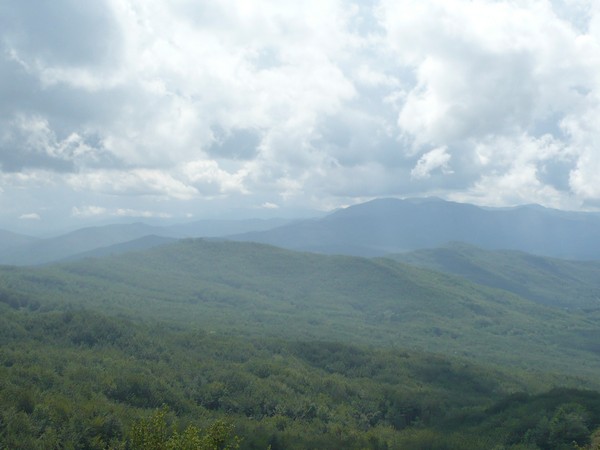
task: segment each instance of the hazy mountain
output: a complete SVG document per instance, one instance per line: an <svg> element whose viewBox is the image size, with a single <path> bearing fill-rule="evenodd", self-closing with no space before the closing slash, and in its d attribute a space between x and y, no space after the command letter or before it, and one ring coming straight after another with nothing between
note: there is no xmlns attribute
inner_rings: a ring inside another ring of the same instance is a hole
<svg viewBox="0 0 600 450"><path fill-rule="evenodd" d="M452 243L444 247L433 249L424 249L402 254L388 255L388 257L413 265L461 276L471 281L491 287L503 289L540 303L567 308L600 309L600 262L592 261L573 261L537 256L517 251L489 251L465 243Z"/></svg>
<svg viewBox="0 0 600 450"><path fill-rule="evenodd" d="M97 258L121 254L133 251L145 250L171 243L172 243L178 239L153 235L149 235L143 237L122 243L116 244L110 246L98 248L85 252L76 254L64 259L68 261L90 258Z"/></svg>
<svg viewBox="0 0 600 450"><path fill-rule="evenodd" d="M434 199L380 199L339 210L323 218L286 225L269 231L249 233L233 236L233 239L266 243L291 249L368 256L374 256L440 246L452 241L461 241L489 249L514 249L536 254L565 258L582 259L600 259L600 215L589 213L567 212L547 209L534 204L512 208L483 208L468 204L455 203Z"/></svg>
<svg viewBox="0 0 600 450"><path fill-rule="evenodd" d="M282 219L274 218L272 219L255 219L233 220L201 220L188 223L173 225L166 227L169 232L181 238L190 237L220 237L232 234L243 233L253 231L263 231L272 229L293 222L288 219Z"/></svg>
<svg viewBox="0 0 600 450"><path fill-rule="evenodd" d="M259 230L267 230L291 221L284 219L274 219L268 220L257 219L253 220L204 220L181 224L165 226L148 225L143 223L123 224L114 224L84 228L55 237L40 239L30 238L6 232L6 239L0 232L0 250L4 250L0 257L0 264L25 265L34 265L45 264L50 262L83 257L102 256L132 250L147 248L167 242L158 240L157 237L173 239L192 237L217 237L229 234ZM142 238L146 238L140 241L132 242ZM1 246L6 242L6 246Z"/></svg>
<svg viewBox="0 0 600 450"><path fill-rule="evenodd" d="M0 230L0 251L4 251L11 248L16 247L23 245L29 244L36 241L37 238L21 234L15 233L5 230Z"/></svg>
<svg viewBox="0 0 600 450"><path fill-rule="evenodd" d="M41 239L12 249L0 255L0 262L4 264L29 265L41 264L64 259L76 254L133 240L148 235L167 235L166 231L159 227L154 227L140 223L123 225L114 225L84 228L55 238Z"/></svg>
<svg viewBox="0 0 600 450"><path fill-rule="evenodd" d="M298 253L259 244L188 239L145 251L38 268L0 268L0 301L18 308L36 302L66 302L77 308L99 309L141 320L159 320L221 333L259 333L266 336L294 339L321 339L416 349L458 355L471 359L588 377L600 371L597 313L570 312L537 304L508 292L476 285L460 278L417 268L390 260Z"/></svg>

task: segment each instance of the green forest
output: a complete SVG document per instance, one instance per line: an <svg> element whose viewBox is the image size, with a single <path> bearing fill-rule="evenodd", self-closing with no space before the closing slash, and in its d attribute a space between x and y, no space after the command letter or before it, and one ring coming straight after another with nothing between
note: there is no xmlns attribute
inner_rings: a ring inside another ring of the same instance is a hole
<svg viewBox="0 0 600 450"><path fill-rule="evenodd" d="M600 447L600 343L600 309L555 307L506 290L390 260L309 254L283 250L264 245L200 240L186 240L146 251L33 268L0 267L0 448L5 449L442 449L588 449Z"/></svg>

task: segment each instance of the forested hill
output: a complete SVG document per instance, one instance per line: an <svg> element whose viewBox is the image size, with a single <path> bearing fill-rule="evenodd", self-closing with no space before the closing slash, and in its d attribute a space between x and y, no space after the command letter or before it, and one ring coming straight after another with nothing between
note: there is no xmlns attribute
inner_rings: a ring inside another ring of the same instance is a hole
<svg viewBox="0 0 600 450"><path fill-rule="evenodd" d="M73 448L106 449L191 448L294 449L317 448L396 449L413 448L474 450L493 447L571 449L573 442L588 444L600 422L600 393L586 389L599 389L599 314L568 311L544 306L500 289L479 286L458 277L420 269L392 260L299 253L260 244L189 239L143 251L34 268L0 266L0 448Z"/></svg>
<svg viewBox="0 0 600 450"><path fill-rule="evenodd" d="M542 393L536 392L551 380L542 375L533 380L520 371L498 371L450 357L401 350L379 349L332 342L267 339L258 335L243 338L189 328L169 327L154 321L144 324L85 310L48 309L43 303L37 311L16 310L0 305L0 448L15 449L57 448L92 449L182 449L205 450L237 448L236 441L243 449L301 450L305 448L475 450L503 445L507 448L538 448L518 445L538 443L552 449L570 449L572 442L589 443L591 431L600 424L600 394L589 390L555 389Z"/></svg>
<svg viewBox="0 0 600 450"><path fill-rule="evenodd" d="M569 309L600 310L600 261L576 261L542 257L516 251L490 251L462 243L451 243L443 247L432 249L423 249L400 254L388 255L388 257L413 265L460 276L479 284L506 290L540 303Z"/></svg>
<svg viewBox="0 0 600 450"><path fill-rule="evenodd" d="M376 260L354 257L298 253L259 244L197 240L184 240L177 243L141 252L38 268L21 269L6 267L0 270L0 300L14 306L52 301L71 304L73 308L92 308L141 320L159 320L184 326L194 325L210 331L303 339L320 339L426 350L461 356L473 360L526 367L531 370L573 375L595 380L600 366L598 359L598 315L571 313L537 304L502 290L486 288L455 277L420 269L386 259Z"/></svg>

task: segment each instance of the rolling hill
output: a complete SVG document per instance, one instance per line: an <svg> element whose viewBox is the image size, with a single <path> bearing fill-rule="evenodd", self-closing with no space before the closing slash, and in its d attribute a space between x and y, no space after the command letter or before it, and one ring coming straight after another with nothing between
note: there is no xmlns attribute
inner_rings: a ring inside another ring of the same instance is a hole
<svg viewBox="0 0 600 450"><path fill-rule="evenodd" d="M422 269L387 258L374 259L295 252L262 244L195 239L166 242L164 237L135 240L124 254L127 245L118 245L106 254L38 267L0 266L0 448L149 448L148 441L185 439L195 445L173 445L169 448L216 448L197 445L199 437L218 431L234 444L233 431L242 438L240 449L369 448L412 448L476 450L483 448L539 448L566 449L590 443L600 422L600 393L588 389L599 389L599 311L568 310L543 305L503 289L476 284L457 276ZM492 275L501 274L502 258L493 253L467 247L468 261L485 260ZM550 263L545 259L507 252L508 261L531 258L539 266ZM588 273L575 263L568 274L585 279Z"/></svg>
<svg viewBox="0 0 600 450"><path fill-rule="evenodd" d="M473 282L495 288L502 289L543 304L569 309L600 310L600 261L577 261L543 257L516 251L503 250L493 251L485 250L465 243L451 243L443 247L418 250L402 254L388 255L390 258L413 265L463 277Z"/></svg>
<svg viewBox="0 0 600 450"><path fill-rule="evenodd" d="M316 339L403 348L455 355L473 360L524 368L532 372L549 372L595 379L600 366L598 359L598 313L575 313L540 305L506 291L473 284L460 278L420 269L390 260L298 253L259 244L188 239L145 251L36 268L5 267L0 270L0 301L17 308L46 304L70 304L72 308L89 308L126 316L136 320L157 320L181 326L195 326L218 333L253 334L291 339Z"/></svg>

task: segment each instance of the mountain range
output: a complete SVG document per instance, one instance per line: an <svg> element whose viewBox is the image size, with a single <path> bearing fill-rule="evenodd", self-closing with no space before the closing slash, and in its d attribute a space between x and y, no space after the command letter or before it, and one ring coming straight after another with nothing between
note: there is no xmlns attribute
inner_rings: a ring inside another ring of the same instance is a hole
<svg viewBox="0 0 600 450"><path fill-rule="evenodd" d="M205 220L166 226L149 225L144 223L116 224L82 228L59 236L41 239L0 230L0 264L21 265L37 265L64 260L68 260L122 253L135 249L149 248L172 240L190 237L218 237L236 233L269 229L290 222L285 219L252 219L250 220Z"/></svg>
<svg viewBox="0 0 600 450"><path fill-rule="evenodd" d="M0 448L106 448L133 439L140 427L140 415L165 414L173 424L194 421L201 417L229 417L242 437L243 448L429 448L433 449L534 448L566 449L591 443L600 424L600 394L589 389L600 389L600 261L575 261L540 255L562 251L551 239L565 232L562 250L581 255L575 236L594 246L594 214L564 213L531 206L509 209L488 209L432 200L381 200L336 211L321 219L283 224L273 222L188 224L176 228L134 224L87 228L46 240L0 232L0 256L29 266L0 265L0 406ZM254 235L306 251L295 251L261 243L240 241ZM256 231L234 235L238 241L215 236L252 229ZM537 249L537 256L518 249L522 246ZM524 224L528 221L543 228L530 230ZM538 233L535 243L524 237Z"/></svg>
<svg viewBox="0 0 600 450"><path fill-rule="evenodd" d="M439 247L453 241L460 241L487 249L511 249L541 255L572 259L600 259L600 215L593 213L571 212L548 209L537 205L529 205L512 208L484 208L468 204L450 202L435 198L423 199L380 199L339 210L321 219L297 222L263 232L252 232L232 237L233 239L265 243L291 249L328 253L350 254L360 256L379 256L425 248Z"/></svg>
<svg viewBox="0 0 600 450"><path fill-rule="evenodd" d="M513 250L558 258L580 260L600 260L600 215L596 213L572 212L548 209L537 205L528 205L511 208L485 208L467 204L450 202L435 198L420 199L379 199L338 210L319 218L293 221L283 219L234 221L230 220L207 220L168 226L147 225L143 223L119 224L85 228L56 237L40 239L8 232L0 232L0 264L25 265L45 264L61 260L124 252L131 248L146 248L166 242L150 236L173 239L192 237L215 237L241 241L259 242L289 249L329 254L341 254L372 257L443 246L451 242L462 242L489 250ZM136 243L127 243L146 238Z"/></svg>

